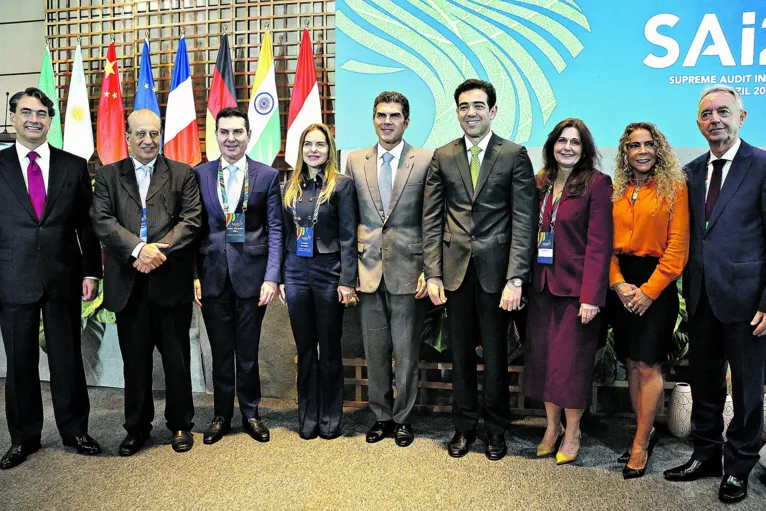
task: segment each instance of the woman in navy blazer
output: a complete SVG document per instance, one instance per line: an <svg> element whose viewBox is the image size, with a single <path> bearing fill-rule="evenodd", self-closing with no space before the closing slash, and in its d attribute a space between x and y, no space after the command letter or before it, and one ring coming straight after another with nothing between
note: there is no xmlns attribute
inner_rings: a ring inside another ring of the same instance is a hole
<svg viewBox="0 0 766 511"><path fill-rule="evenodd" d="M355 188L350 178L338 172L338 160L334 139L328 127L323 124L312 124L301 134L300 145L302 156L285 188L284 209L285 251L284 284L280 286L280 297L287 306L298 354L298 392L299 436L304 439L320 438L331 439L339 436L343 401L343 379L341 345L344 305L350 302L355 303L358 266L357 237L357 202Z"/></svg>
<svg viewBox="0 0 766 511"><path fill-rule="evenodd" d="M547 429L537 450L538 457L553 454L563 436L556 458L558 465L576 460L580 444L579 422L591 396L592 369L602 322L599 310L605 303L612 246L612 224L611 179L597 170L599 156L590 131L580 119L566 119L558 124L550 133L543 149L544 168L536 175L540 204L538 247L533 273L525 348L524 395L545 402ZM561 427L561 408L566 413L566 431Z"/></svg>

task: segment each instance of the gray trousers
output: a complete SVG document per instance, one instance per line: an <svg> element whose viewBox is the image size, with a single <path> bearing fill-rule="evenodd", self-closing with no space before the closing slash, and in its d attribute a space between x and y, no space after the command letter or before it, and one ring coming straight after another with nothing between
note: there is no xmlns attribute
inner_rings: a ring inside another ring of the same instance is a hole
<svg viewBox="0 0 766 511"><path fill-rule="evenodd" d="M393 295L387 291L383 278L379 287L374 293L359 293L363 339L368 369L369 401L370 407L378 421L394 421L399 424L408 423L417 397L419 348L425 316L427 298L416 300L414 294ZM393 399L392 378L392 354L395 361L395 376L397 396Z"/></svg>

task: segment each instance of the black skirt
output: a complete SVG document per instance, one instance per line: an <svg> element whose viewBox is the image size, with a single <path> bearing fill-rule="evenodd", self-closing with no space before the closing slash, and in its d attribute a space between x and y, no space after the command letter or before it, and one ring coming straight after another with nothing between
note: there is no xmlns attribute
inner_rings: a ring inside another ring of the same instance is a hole
<svg viewBox="0 0 766 511"><path fill-rule="evenodd" d="M642 316L628 311L623 305L615 291L608 292L606 307L608 318L613 330L617 355L622 359L628 359L653 365L664 362L673 345L672 337L677 319L679 304L677 286L674 282L668 285ZM626 282L639 287L647 282L657 266L659 258L619 255L618 259L621 272Z"/></svg>

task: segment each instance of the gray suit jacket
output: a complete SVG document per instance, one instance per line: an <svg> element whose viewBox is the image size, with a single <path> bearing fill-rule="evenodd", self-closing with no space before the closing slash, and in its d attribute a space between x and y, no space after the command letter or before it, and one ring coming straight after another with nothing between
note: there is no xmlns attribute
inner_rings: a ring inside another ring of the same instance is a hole
<svg viewBox="0 0 766 511"><path fill-rule="evenodd" d="M388 211L384 212L380 196L377 172L377 146L351 153L347 159L346 173L354 182L357 193L359 213L358 238L359 266L359 277L361 292L371 293L377 290L384 275L387 291L397 295L415 293L419 276L423 270L423 251L422 228L423 196L426 174L434 151L413 147L405 142L394 180Z"/></svg>
<svg viewBox="0 0 766 511"><path fill-rule="evenodd" d="M148 274L150 295L154 303L165 307L180 305L193 299L194 266L197 247L195 242L200 230L202 206L195 174L189 165L171 160L158 154L146 198L148 237L148 243L165 243L170 246L162 251L168 258L160 267ZM104 306L111 311L120 312L127 304L137 272L132 266L132 252L140 240L139 236L142 214L142 205L134 168L130 157L98 169L95 176L94 198L91 213L94 229L105 248L104 269Z"/></svg>
<svg viewBox="0 0 766 511"><path fill-rule="evenodd" d="M526 148L492 134L480 171L475 191L472 183L464 136L436 150L427 177L424 196L423 229L425 278L441 277L446 290L455 291L460 287L468 267L469 261L473 258L481 288L487 293L501 293L508 279L519 278L526 282L530 280L537 233L538 211L537 193L533 171Z"/></svg>

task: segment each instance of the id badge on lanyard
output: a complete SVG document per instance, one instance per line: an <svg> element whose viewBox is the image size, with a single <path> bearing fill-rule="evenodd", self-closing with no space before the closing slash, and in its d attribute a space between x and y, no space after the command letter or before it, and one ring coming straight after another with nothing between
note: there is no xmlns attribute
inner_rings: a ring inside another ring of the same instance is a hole
<svg viewBox="0 0 766 511"><path fill-rule="evenodd" d="M245 225L245 214L247 210L249 195L249 179L248 170L245 171L244 175L243 190L244 188L242 212L229 213L229 207L227 194L223 176L222 161L219 159L218 175L224 214L226 221L226 232L225 239L227 243L244 243L246 230Z"/></svg>
<svg viewBox="0 0 766 511"><path fill-rule="evenodd" d="M296 230L296 255L302 257L313 257L314 253L314 228L317 222L320 206L320 197L326 188L326 183L324 183L319 193L315 195L314 199L315 205L313 213L313 217L311 217L311 227L300 226L298 222L300 219L297 215L297 209L295 199L292 206Z"/></svg>
<svg viewBox="0 0 766 511"><path fill-rule="evenodd" d="M548 197L552 196L550 186L544 198L542 207L539 214L538 238L537 249L537 264L553 265L554 243L554 229L559 203L560 205L560 195L558 200L552 199L553 203L552 205L553 209L549 231L542 231L543 216Z"/></svg>

